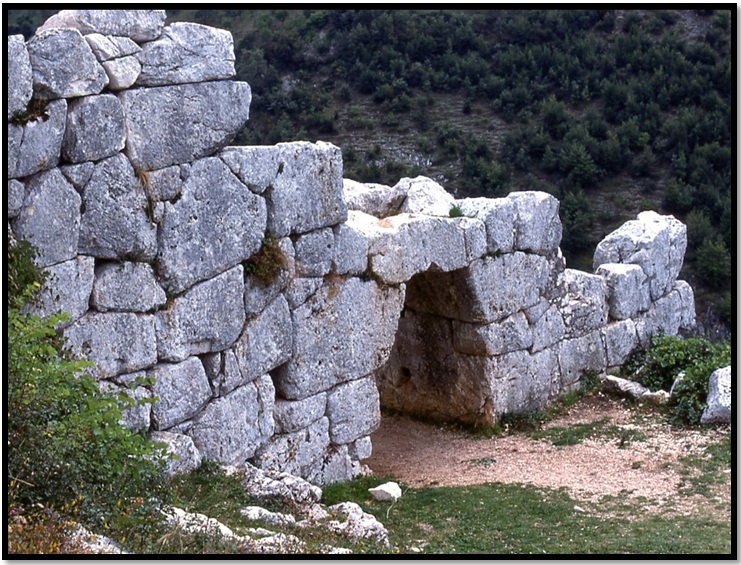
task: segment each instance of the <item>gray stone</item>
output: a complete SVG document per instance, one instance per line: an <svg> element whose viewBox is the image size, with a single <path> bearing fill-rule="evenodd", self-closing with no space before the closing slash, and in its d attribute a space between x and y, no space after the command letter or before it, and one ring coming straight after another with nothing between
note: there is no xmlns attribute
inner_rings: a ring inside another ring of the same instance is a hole
<svg viewBox="0 0 741 565"><path fill-rule="evenodd" d="M127 133L126 154L137 169L144 170L159 169L170 165L189 162L197 158L213 154L230 143L238 131L248 119L251 94L249 84L242 82L221 81L215 82L135 89L124 91L118 94L124 108Z"/></svg>
<svg viewBox="0 0 741 565"><path fill-rule="evenodd" d="M641 346L647 347L650 343L650 338L659 333L663 335L676 335L680 329L691 330L695 325L695 307L693 291L689 284L684 281L676 281L673 290L653 303L648 311L635 319L637 332Z"/></svg>
<svg viewBox="0 0 741 565"><path fill-rule="evenodd" d="M135 432L148 431L151 420L151 404L146 402L140 402L143 400L152 398L152 393L147 388L140 386L131 389L124 386L118 386L108 381L99 381L98 385L100 390L113 396L117 396L122 393L127 395L135 405L122 410L121 425Z"/></svg>
<svg viewBox="0 0 741 565"><path fill-rule="evenodd" d="M532 336L533 340L531 350L532 354L538 352L554 345L560 341L565 334L566 330L562 315L556 306L551 306L532 326Z"/></svg>
<svg viewBox="0 0 741 565"><path fill-rule="evenodd" d="M330 444L329 433L329 422L326 417L322 417L307 427L295 432L273 435L264 446L258 449L254 457L249 461L262 470L276 472L281 471L302 477L310 477L316 471Z"/></svg>
<svg viewBox="0 0 741 565"><path fill-rule="evenodd" d="M253 156L255 160L255 177L264 181L266 177L263 167L267 166L269 171L275 171L275 176L265 192L268 205L268 230L277 237L303 233L338 224L346 220L347 212L342 190L342 157L339 147L321 141L314 144L306 142L282 143L274 147L257 148ZM278 155L278 166L273 168L275 151ZM250 186L253 182L250 176L243 181ZM242 173L246 178L247 170L243 168Z"/></svg>
<svg viewBox="0 0 741 565"><path fill-rule="evenodd" d="M252 191L257 194L262 194L273 185L278 175L283 173L286 166L280 144L276 146L232 146L224 148L218 155L236 176Z"/></svg>
<svg viewBox="0 0 741 565"><path fill-rule="evenodd" d="M255 318L247 323L243 332L232 348L239 371L245 381L251 380L260 375L272 370L289 359L292 353L292 334L291 315L285 298L280 294L264 311Z"/></svg>
<svg viewBox="0 0 741 565"><path fill-rule="evenodd" d="M146 176L147 190L151 198L157 202L173 200L179 197L182 191L183 182L183 174L180 166L176 165L153 171L147 171Z"/></svg>
<svg viewBox="0 0 741 565"><path fill-rule="evenodd" d="M238 265L224 273L194 286L180 296L172 300L166 309L160 311L155 315L158 334L158 355L161 360L178 362L190 356L223 350L233 345L241 333L245 318L242 307L244 287L243 282L243 267Z"/></svg>
<svg viewBox="0 0 741 565"><path fill-rule="evenodd" d="M83 34L97 33L104 35L127 37L137 42L151 41L158 38L161 34L164 27L166 16L165 10L63 10L48 19L37 31L37 33L48 29L59 28L69 28L78 30Z"/></svg>
<svg viewBox="0 0 741 565"><path fill-rule="evenodd" d="M409 178L403 178L392 188L392 192L400 192L405 193L406 197L399 209L399 213L422 214L449 218L451 208L455 205L455 199L440 184L427 177L419 176L413 179Z"/></svg>
<svg viewBox="0 0 741 565"><path fill-rule="evenodd" d="M281 238L277 243L285 259L285 268L280 270L279 274L271 281L267 283L254 276L247 276L245 280L245 290L244 301L245 311L248 316L254 316L258 314L284 290L292 279L295 273L295 253L293 245L290 238Z"/></svg>
<svg viewBox="0 0 741 565"><path fill-rule="evenodd" d="M708 387L707 406L701 417L701 424L724 423L731 423L732 419L732 368L729 366L717 370L712 373L709 380Z"/></svg>
<svg viewBox="0 0 741 565"><path fill-rule="evenodd" d="M107 75L80 32L74 29L41 29L26 43L33 72L33 84L35 95L40 98L52 99L57 98L70 98L100 93L108 83Z"/></svg>
<svg viewBox="0 0 741 565"><path fill-rule="evenodd" d="M20 181L13 179L7 181L7 212L8 218L15 218L20 213L23 203L25 195L25 187Z"/></svg>
<svg viewBox="0 0 741 565"><path fill-rule="evenodd" d="M166 303L165 291L157 284L152 267L146 263L118 262L99 265L95 270L95 281L90 302L91 306L100 312L113 311L148 312L155 310Z"/></svg>
<svg viewBox="0 0 741 565"><path fill-rule="evenodd" d="M274 432L273 416L274 390L270 376L264 376L234 390L227 395L213 400L195 419L188 433L205 459L211 460L230 465L239 464L252 457L257 449L264 445Z"/></svg>
<svg viewBox="0 0 741 565"><path fill-rule="evenodd" d="M531 191L527 192L517 192L509 194L507 198L513 202L516 209L514 249L545 255L555 253L560 243L562 235L562 227L558 212L559 208L559 201L548 193Z"/></svg>
<svg viewBox="0 0 741 565"><path fill-rule="evenodd" d="M360 275L368 270L368 241L365 235L347 223L343 223L334 227L334 258L333 271L340 275Z"/></svg>
<svg viewBox="0 0 741 565"><path fill-rule="evenodd" d="M202 458L200 453L189 436L182 434L163 431L155 431L150 434L150 439L154 442L162 443L166 444L166 451L176 457L166 460L165 475L169 477L188 474L201 466Z"/></svg>
<svg viewBox="0 0 741 565"><path fill-rule="evenodd" d="M59 161L65 129L67 102L63 100L56 100L48 102L43 116L29 121L22 125L8 124L8 177L25 177L38 172L48 170L56 167Z"/></svg>
<svg viewBox="0 0 741 565"><path fill-rule="evenodd" d="M77 255L80 224L80 212L81 198L57 168L34 176L26 182L26 193L22 209L11 225L17 238L28 241L36 247L38 252L36 263L42 267L69 260Z"/></svg>
<svg viewBox="0 0 741 565"><path fill-rule="evenodd" d="M157 269L166 290L172 293L179 293L197 282L213 276L230 268L247 259L260 249L266 222L265 201L250 192L228 169L220 159L207 158L197 161L191 168L190 175L183 185L181 198L175 203L165 203L164 217L159 230L159 254L157 258Z"/></svg>
<svg viewBox="0 0 741 565"><path fill-rule="evenodd" d="M382 218L399 213L400 208L406 197L405 189L409 186L399 185L393 188L385 185L373 183L362 183L349 179L343 179L343 193L348 209L360 211L378 218Z"/></svg>
<svg viewBox="0 0 741 565"><path fill-rule="evenodd" d="M525 351L513 352L497 358L495 367L488 375L490 393L484 408L487 412L493 412L493 415L486 414L482 415L485 423L492 423L491 420L498 421L503 415L523 413L543 408L552 398L554 387L559 381L559 367L556 356L552 350L544 350L532 355ZM474 365L467 370L477 370Z"/></svg>
<svg viewBox="0 0 741 565"><path fill-rule="evenodd" d="M327 403L327 397L326 393L321 393L302 400L295 400L276 399L274 409L275 433L288 433L296 431L309 426L314 422L324 416Z"/></svg>
<svg viewBox="0 0 741 565"><path fill-rule="evenodd" d="M83 191L84 212L81 220L79 246L79 252L105 259L126 259L149 262L153 260L157 251L157 227L149 216L150 203L141 184L128 160L121 153L99 162Z"/></svg>
<svg viewBox="0 0 741 565"><path fill-rule="evenodd" d="M331 529L355 542L365 539L371 540L389 547L388 530L372 515L364 512L358 504L351 502L344 502L329 507L330 511L338 514L345 518L344 522L331 521L328 524Z"/></svg>
<svg viewBox="0 0 741 565"><path fill-rule="evenodd" d="M588 372L598 373L604 371L607 365L605 349L600 331L595 331L577 338L563 340L558 347L558 360L562 378L560 390L566 392L575 388L582 375Z"/></svg>
<svg viewBox="0 0 741 565"><path fill-rule="evenodd" d="M64 335L73 354L79 357L89 359L95 366L87 370L98 380L121 374L134 372L154 365L157 360L157 343L153 316L133 313L88 313L64 330Z"/></svg>
<svg viewBox="0 0 741 565"><path fill-rule="evenodd" d="M14 115L25 111L33 93L32 78L32 70L28 53L23 35L13 35L7 37L7 56L6 81L7 111L7 121Z"/></svg>
<svg viewBox="0 0 741 565"><path fill-rule="evenodd" d="M597 275L604 277L607 284L609 312L611 319L622 320L634 317L640 312L648 310L650 303L649 283L643 270L638 265L622 264L613 264L607 263L599 266L596 271Z"/></svg>
<svg viewBox="0 0 741 565"><path fill-rule="evenodd" d="M25 305L23 311L32 313L44 317L61 312L69 314L69 321L59 324L57 328L64 328L78 319L88 311L94 276L94 259L90 257L78 256L70 260L55 264L46 268L46 279L35 301Z"/></svg>
<svg viewBox="0 0 741 565"><path fill-rule="evenodd" d="M607 285L603 277L571 269L565 269L560 282L566 293L560 301L560 309L566 328L566 337L577 337L588 333L605 325L608 319Z"/></svg>
<svg viewBox="0 0 741 565"><path fill-rule="evenodd" d="M656 300L671 291L681 269L687 244L686 233L686 226L671 216L662 216L651 210L639 214L636 220L627 222L600 242L595 251L593 264L595 269L606 263L624 263L640 265L648 280L651 299Z"/></svg>
<svg viewBox="0 0 741 565"><path fill-rule="evenodd" d="M269 472L246 463L233 471L241 476L241 483L248 495L263 500L271 500L278 499L304 512L316 515L324 515L318 503L322 496L322 489L299 477L286 472ZM326 434L326 420L325 422L325 436Z"/></svg>
<svg viewBox="0 0 741 565"><path fill-rule="evenodd" d="M391 348L399 316L404 300L404 288L381 288L374 282L351 278L346 281L326 284L303 304L293 311L293 357L275 372L277 389L285 399L301 399L329 389L335 385L367 375L385 363Z"/></svg>
<svg viewBox="0 0 741 565"><path fill-rule="evenodd" d="M155 430L166 430L198 414L207 404L211 398L211 389L201 361L195 356L177 364L159 363L148 372L154 379L152 390L157 400L152 407L152 423Z"/></svg>
<svg viewBox="0 0 741 565"><path fill-rule="evenodd" d="M323 286L324 280L320 278L301 278L297 277L290 280L285 290L285 296L291 309L294 310L301 306Z"/></svg>
<svg viewBox="0 0 741 565"><path fill-rule="evenodd" d="M101 64L107 75L109 81L108 88L113 91L118 91L127 89L135 84L141 72L141 65L137 58L133 56L129 56L102 62Z"/></svg>
<svg viewBox="0 0 741 565"><path fill-rule="evenodd" d="M240 514L248 520L265 522L269 525L285 527L294 525L296 522L294 515L277 512L272 512L258 506L248 506L240 509Z"/></svg>
<svg viewBox="0 0 741 565"><path fill-rule="evenodd" d="M327 396L327 408L326 413L330 423L329 432L332 443L337 445L350 443L359 438L368 435L377 429L381 420L379 394L373 378L369 377L341 384L330 391Z"/></svg>
<svg viewBox="0 0 741 565"><path fill-rule="evenodd" d="M329 273L333 263L334 255L334 236L331 228L323 228L302 235L298 237L295 243L296 272L299 277L321 277Z"/></svg>
<svg viewBox="0 0 741 565"><path fill-rule="evenodd" d="M84 163L60 166L60 169L69 182L82 194L84 187L90 179L95 169L95 163Z"/></svg>
<svg viewBox="0 0 741 565"><path fill-rule="evenodd" d="M638 399L651 395L651 392L648 388L637 382L612 375L600 375L600 379L604 390L626 397Z"/></svg>
<svg viewBox="0 0 741 565"><path fill-rule="evenodd" d="M326 452L323 458L317 462L312 473L307 476L308 480L316 484L325 485L340 482L346 482L352 479L358 466L354 464L350 457L347 445L332 445Z"/></svg>
<svg viewBox="0 0 741 565"><path fill-rule="evenodd" d="M606 354L606 364L608 368L619 366L626 362L630 354L638 345L638 339L634 321L629 319L608 324L602 330L604 338Z"/></svg>
<svg viewBox="0 0 741 565"><path fill-rule="evenodd" d="M67 123L62 148L62 155L68 162L77 163L88 161L97 161L113 155L123 149L125 142L124 117L123 110L119 101L114 95L108 94L90 96L70 101L67 116Z"/></svg>
<svg viewBox="0 0 741 565"><path fill-rule="evenodd" d="M507 198L490 199L486 198L469 198L456 201L464 215L479 219L485 223L487 243L487 252L492 253L509 253L514 250L515 238L515 221L517 217L517 211L515 201Z"/></svg>
<svg viewBox="0 0 741 565"><path fill-rule="evenodd" d="M519 312L498 322L490 324L473 324L461 322L453 322L453 342L455 350L469 355L497 355L530 348L533 343L533 336L524 313Z"/></svg>
<svg viewBox="0 0 741 565"><path fill-rule="evenodd" d="M185 83L195 83L232 78L235 74L235 58L232 34L228 31L194 23L177 22L167 26L159 39L144 44L142 50L136 55L141 64L142 70L136 84L144 86L155 86Z"/></svg>
<svg viewBox="0 0 741 565"><path fill-rule="evenodd" d="M365 436L358 439L348 445L348 452L352 460L361 461L372 456L372 444L370 436Z"/></svg>
<svg viewBox="0 0 741 565"><path fill-rule="evenodd" d="M121 36L118 37L96 33L85 35L85 39L99 62L102 62L129 56L141 51L141 47L130 38Z"/></svg>

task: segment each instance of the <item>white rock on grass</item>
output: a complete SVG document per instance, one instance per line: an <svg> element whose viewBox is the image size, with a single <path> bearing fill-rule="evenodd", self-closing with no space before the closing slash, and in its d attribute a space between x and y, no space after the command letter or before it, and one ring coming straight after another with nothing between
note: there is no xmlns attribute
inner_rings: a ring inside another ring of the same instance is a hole
<svg viewBox="0 0 741 565"><path fill-rule="evenodd" d="M352 502L343 502L329 507L330 511L343 517L344 521L331 521L327 524L330 529L338 533L347 537L352 541L359 541L364 539L371 540L389 547L388 532L383 524L370 514L364 512L360 506Z"/></svg>
<svg viewBox="0 0 741 565"><path fill-rule="evenodd" d="M388 482L376 487L368 489L373 498L378 501L385 502L395 502L401 498L402 494L400 486L394 482Z"/></svg>
<svg viewBox="0 0 741 565"><path fill-rule="evenodd" d="M730 366L714 371L710 377L708 387L707 406L701 417L701 424L722 423L730 423L732 419L732 368Z"/></svg>

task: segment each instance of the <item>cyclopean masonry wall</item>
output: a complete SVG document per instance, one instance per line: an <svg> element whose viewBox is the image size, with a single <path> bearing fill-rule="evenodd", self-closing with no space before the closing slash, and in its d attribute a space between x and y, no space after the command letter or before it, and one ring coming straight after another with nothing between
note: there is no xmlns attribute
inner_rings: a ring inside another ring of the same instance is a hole
<svg viewBox="0 0 741 565"><path fill-rule="evenodd" d="M50 278L34 313L70 312L62 329L72 351L91 360L101 387L112 391L134 383L134 397L157 397L157 401L126 412L126 425L147 431L181 455L171 470L188 471L205 459L286 471L319 484L351 478L371 452L370 435L380 423L380 405L443 419L492 424L504 414L539 408L578 384L581 374L619 366L633 349L659 330L671 335L694 324L693 290L677 279L686 246L685 226L671 217L645 211L601 242L594 256L595 275L567 269L559 250L561 227L556 199L539 192L511 193L507 198L455 200L430 178L402 179L394 188L343 180L341 150L327 143L290 142L271 147L229 147L248 116L251 93L247 83L235 81L232 37L227 31L180 22L165 27L163 10L64 11L50 19L27 43L21 36L8 37L8 231L35 244ZM450 218L450 208L457 203L464 216ZM139 376L149 376L151 384L135 386Z"/></svg>

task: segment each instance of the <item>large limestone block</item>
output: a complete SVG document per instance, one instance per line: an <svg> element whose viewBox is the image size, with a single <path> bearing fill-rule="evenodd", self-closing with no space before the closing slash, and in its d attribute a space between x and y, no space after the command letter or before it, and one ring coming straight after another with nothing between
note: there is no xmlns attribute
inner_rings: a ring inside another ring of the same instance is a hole
<svg viewBox="0 0 741 565"><path fill-rule="evenodd" d="M380 287L373 281L363 281L354 277L344 281L329 282L323 286L303 304L292 312L293 328L293 357L275 372L277 389L285 399L301 399L329 389L337 384L359 378L370 373L385 363L392 346L398 320L404 301L404 287Z"/></svg>
<svg viewBox="0 0 741 565"><path fill-rule="evenodd" d="M35 95L40 98L52 99L57 98L70 98L100 93L108 83L107 75L80 32L75 29L52 29L40 30L26 43L33 72L33 84Z"/></svg>
<svg viewBox="0 0 741 565"><path fill-rule="evenodd" d="M194 23L177 22L166 27L159 39L144 44L142 50L135 55L141 64L141 73L137 80L137 85L152 86L202 82L232 78L235 74L235 58L232 34L228 31Z"/></svg>
<svg viewBox="0 0 741 565"><path fill-rule="evenodd" d="M99 33L93 33L85 35L85 39L90 46L98 61L103 62L132 55L141 51L141 47L130 38L122 36L117 36L103 35Z"/></svg>
<svg viewBox="0 0 741 565"><path fill-rule="evenodd" d="M294 432L307 427L324 416L327 404L327 393L320 393L302 400L294 400L276 399L274 407L275 432L279 434Z"/></svg>
<svg viewBox="0 0 741 565"><path fill-rule="evenodd" d="M60 167L60 169L69 182L80 192L82 192L85 186L90 179L95 169L95 164L88 162L86 163L64 165Z"/></svg>
<svg viewBox="0 0 741 565"><path fill-rule="evenodd" d="M340 275L360 275L368 270L368 253L369 243L367 237L360 231L348 223L343 223L334 227L334 258L333 271Z"/></svg>
<svg viewBox="0 0 741 565"><path fill-rule="evenodd" d="M98 379L113 377L120 374L130 373L153 366L157 360L157 342L155 332L154 316L150 315L127 313L101 313L89 312L63 331L71 352L75 355L86 358L94 363L94 367L88 369L91 375Z"/></svg>
<svg viewBox="0 0 741 565"><path fill-rule="evenodd" d="M612 264L608 263L599 266L595 274L603 277L607 283L609 314L612 319L623 320L634 317L640 312L644 312L649 309L650 301L649 282L640 266L628 264Z"/></svg>
<svg viewBox="0 0 741 565"><path fill-rule="evenodd" d="M271 437L263 447L259 448L250 462L258 468L268 471L280 471L294 475L307 478L321 470L321 463L330 444L329 433L329 422L326 417L322 417L307 427L298 431L284 434L277 434Z"/></svg>
<svg viewBox="0 0 741 565"><path fill-rule="evenodd" d="M66 122L67 102L63 100L55 100L48 103L41 117L28 121L21 125L8 124L8 177L25 177L35 173L56 167L59 162L64 135Z"/></svg>
<svg viewBox="0 0 741 565"><path fill-rule="evenodd" d="M429 178L422 176L414 178L402 178L391 190L395 193L403 192L406 196L399 209L399 213L420 214L434 216L449 217L451 208L455 205L455 199L440 184Z"/></svg>
<svg viewBox="0 0 741 565"><path fill-rule="evenodd" d="M492 414L487 414L490 423L497 421L504 415L523 413L543 408L552 397L559 378L559 368L557 358L552 350L545 350L535 354L522 351L506 354L496 359L495 368L487 374L490 388L490 395L487 408ZM476 370L473 366L470 370Z"/></svg>
<svg viewBox="0 0 741 565"><path fill-rule="evenodd" d="M38 254L35 262L42 267L69 260L77 255L78 242L80 227L80 213L81 199L79 195L57 168L50 171L38 174L28 180L26 184L26 192L22 209L11 225L17 238L29 241L37 248Z"/></svg>
<svg viewBox="0 0 741 565"><path fill-rule="evenodd" d="M515 238L515 221L517 217L517 208L514 200L507 198L490 199L486 198L469 198L456 201L464 215L481 220L485 224L487 244L487 253L509 253L514 250Z"/></svg>
<svg viewBox="0 0 741 565"><path fill-rule="evenodd" d="M558 347L558 361L561 373L561 379L560 392L567 392L576 387L581 376L588 372L598 373L604 371L607 365L605 348L600 331L595 331L577 338L563 340Z"/></svg>
<svg viewBox="0 0 741 565"><path fill-rule="evenodd" d="M722 423L731 423L732 419L732 371L730 366L714 371L710 377L708 384L707 406L701 417L701 424Z"/></svg>
<svg viewBox="0 0 741 565"><path fill-rule="evenodd" d="M192 357L182 362L173 364L167 363L160 363L153 367L148 373L154 380L152 391L157 400L152 407L152 423L155 430L166 430L198 414L206 405L211 397L211 389L201 361L196 357Z"/></svg>
<svg viewBox="0 0 741 565"><path fill-rule="evenodd" d="M602 276L592 275L581 271L570 269L565 269L560 281L565 293L560 302L560 308L566 328L566 337L577 337L588 333L605 325L608 319L607 284Z"/></svg>
<svg viewBox="0 0 741 565"><path fill-rule="evenodd" d="M362 183L349 179L343 179L343 194L349 210L356 210L380 218L397 214L406 197L403 187L398 185L393 188L388 186L375 183Z"/></svg>
<svg viewBox="0 0 741 565"><path fill-rule="evenodd" d="M645 347L649 345L651 337L659 333L663 335L676 335L680 329L690 330L695 326L695 309L694 296L691 286L684 281L676 281L673 290L652 304L648 311L635 319L636 327L641 345Z"/></svg>
<svg viewBox="0 0 741 565"><path fill-rule="evenodd" d="M270 377L266 375L231 392L227 395L214 400L196 417L187 433L191 437L204 458L229 465L237 465L252 457L257 449L264 445L273 434L274 429L273 418L274 389Z"/></svg>
<svg viewBox="0 0 741 565"><path fill-rule="evenodd" d="M620 366L627 361L630 354L638 345L638 338L634 321L629 319L611 323L605 326L602 330L605 345L606 359L606 364L608 368Z"/></svg>
<svg viewBox="0 0 741 565"><path fill-rule="evenodd" d="M186 162L212 154L229 144L248 118L251 93L248 83L231 81L214 82L134 89L124 91L118 94L124 108L127 129L126 154L137 169L148 171Z"/></svg>
<svg viewBox="0 0 741 565"><path fill-rule="evenodd" d="M90 305L100 312L115 311L146 312L153 311L166 303L166 296L164 290L158 285L151 265L144 263L122 262L100 264L95 270L95 282L90 299Z"/></svg>
<svg viewBox="0 0 741 565"><path fill-rule="evenodd" d="M559 206L558 200L547 193L533 191L510 193L507 198L513 202L516 210L514 249L540 254L548 255L556 252L560 243L562 235L562 225L558 214Z"/></svg>
<svg viewBox="0 0 741 565"><path fill-rule="evenodd" d="M128 259L138 261L153 261L157 251L157 227L149 216L150 204L144 190L131 165L122 153L98 163L83 192L84 211L81 221L79 247L80 252L104 259Z"/></svg>
<svg viewBox="0 0 741 565"><path fill-rule="evenodd" d="M296 271L298 276L305 277L321 277L327 274L332 267L334 258L334 234L332 228L324 228L301 235L297 238L295 244L295 249Z"/></svg>
<svg viewBox="0 0 741 565"><path fill-rule="evenodd" d="M256 317L247 323L243 332L232 348L240 375L244 381L252 380L258 376L272 370L289 359L292 353L292 329L291 316L287 301L280 295Z"/></svg>
<svg viewBox="0 0 741 565"><path fill-rule="evenodd" d="M159 253L157 259L157 268L165 289L172 293L179 293L195 283L220 273L247 259L259 249L262 243L266 222L266 212L264 200L250 192L229 170L218 158L207 158L195 162L190 169L190 175L183 185L181 197L176 203L165 202L164 215L159 232Z"/></svg>
<svg viewBox="0 0 741 565"><path fill-rule="evenodd" d="M593 265L595 270L604 263L624 263L640 265L648 280L651 299L656 300L671 291L682 266L687 243L686 234L686 226L672 216L662 216L651 210L639 214L636 220L627 222L600 242L595 251Z"/></svg>
<svg viewBox="0 0 741 565"><path fill-rule="evenodd" d="M158 354L161 360L176 362L182 361L190 356L223 350L233 345L241 333L245 318L243 307L243 266L237 266L213 278L195 285L180 296L172 300L166 309L157 312L156 321L158 336Z"/></svg>
<svg viewBox="0 0 741 565"><path fill-rule="evenodd" d="M183 474L187 474L199 468L201 464L202 460L201 454L195 446L192 439L185 434L161 431L155 431L151 433L150 438L153 442L162 443L166 444L166 451L176 457L171 459L167 459L164 472L166 476L170 477Z"/></svg>
<svg viewBox="0 0 741 565"><path fill-rule="evenodd" d="M562 315L557 306L553 305L547 309L543 316L539 317L532 325L532 346L530 350L533 353L543 350L559 342L565 334L566 330Z"/></svg>
<svg viewBox="0 0 741 565"><path fill-rule="evenodd" d="M66 327L78 319L87 312L93 286L94 272L94 259L90 257L79 256L69 260L45 268L46 278L36 300L24 306L24 312L28 312L44 317L60 312L68 313L70 318L67 322L59 325L60 328Z"/></svg>
<svg viewBox="0 0 741 565"><path fill-rule="evenodd" d="M329 432L332 443L337 445L350 443L357 439L368 435L378 428L381 418L379 393L373 377L369 377L341 384L330 391L327 396L327 406L326 413L330 423Z"/></svg>
<svg viewBox="0 0 741 565"><path fill-rule="evenodd" d="M108 77L109 81L108 88L113 91L117 91L126 89L134 85L141 72L141 65L136 57L132 56L129 56L107 61L101 63Z"/></svg>
<svg viewBox="0 0 741 565"><path fill-rule="evenodd" d="M551 282L549 261L543 256L517 252L496 257L485 256L471 263L468 267L449 273L428 272L413 278L407 285L407 304L416 310L467 322L492 323L538 303Z"/></svg>
<svg viewBox="0 0 741 565"><path fill-rule="evenodd" d="M11 219L17 217L22 208L25 195L25 188L22 182L15 179L11 179L7 181L7 207L6 209L8 218Z"/></svg>
<svg viewBox="0 0 741 565"><path fill-rule="evenodd" d="M7 120L10 120L13 115L25 111L33 93L32 78L32 70L28 53L23 35L13 35L7 37L6 93L7 99Z"/></svg>
<svg viewBox="0 0 741 565"><path fill-rule="evenodd" d="M97 161L113 155L123 149L125 142L125 135L123 110L119 101L114 95L108 94L90 96L70 101L67 116L67 123L62 148L62 154L67 161L74 163L89 161Z"/></svg>
<svg viewBox="0 0 741 565"><path fill-rule="evenodd" d="M490 324L475 324L453 321L453 337L455 350L469 355L499 355L530 348L533 343L533 335L524 312L518 312L498 322Z"/></svg>
<svg viewBox="0 0 741 565"><path fill-rule="evenodd" d="M67 28L79 30L83 34L97 33L104 35L127 37L137 42L151 41L158 38L162 32L166 17L165 10L63 10L48 19L37 31L37 33L48 29L59 28Z"/></svg>

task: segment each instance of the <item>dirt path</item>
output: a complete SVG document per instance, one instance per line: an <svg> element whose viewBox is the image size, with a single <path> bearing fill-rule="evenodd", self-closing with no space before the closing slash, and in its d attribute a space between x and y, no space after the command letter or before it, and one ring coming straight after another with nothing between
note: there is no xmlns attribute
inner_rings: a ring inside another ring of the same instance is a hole
<svg viewBox="0 0 741 565"><path fill-rule="evenodd" d="M596 504L607 495L619 497L645 497L647 503L660 507L668 505L681 512L693 510L696 497L678 496L688 469L677 461L681 455L703 456L705 446L720 440L724 431L716 429L679 430L668 425L659 418L638 415L619 401L598 394L583 398L565 414L548 423L543 429L572 428L581 424L594 423L596 434L576 445L557 447L547 438L535 440L523 432L508 433L494 438L476 438L464 433L398 416L384 417L381 426L373 436L373 455L365 462L375 474L393 477L411 486L450 486L489 482L528 483L542 487L568 489L574 499L584 504ZM719 487L721 502L730 501L730 473L726 484Z"/></svg>

